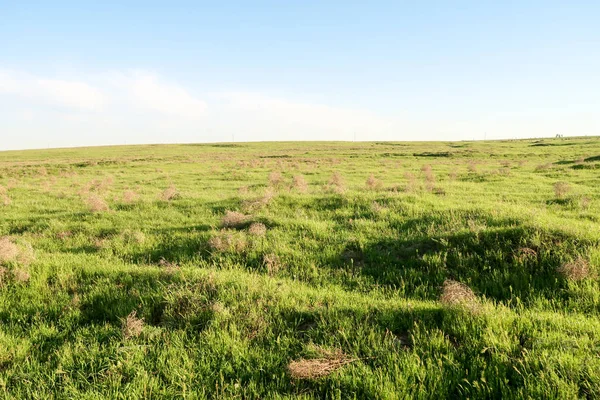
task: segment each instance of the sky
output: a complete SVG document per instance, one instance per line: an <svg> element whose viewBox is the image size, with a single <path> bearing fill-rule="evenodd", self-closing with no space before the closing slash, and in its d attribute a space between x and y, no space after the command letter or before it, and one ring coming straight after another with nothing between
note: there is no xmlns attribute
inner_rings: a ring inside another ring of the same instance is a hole
<svg viewBox="0 0 600 400"><path fill-rule="evenodd" d="M0 0L0 150L117 144L297 140L467 140L590 135L600 135L600 1L354 1L350 0L256 1L38 1Z"/></svg>

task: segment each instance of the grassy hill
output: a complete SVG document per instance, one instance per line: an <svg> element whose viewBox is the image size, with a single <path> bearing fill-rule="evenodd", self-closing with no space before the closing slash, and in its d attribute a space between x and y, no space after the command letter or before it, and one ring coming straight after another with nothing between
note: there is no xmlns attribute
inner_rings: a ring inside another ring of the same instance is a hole
<svg viewBox="0 0 600 400"><path fill-rule="evenodd" d="M600 137L511 141L414 143L261 143L134 146L0 152L0 393L7 398L447 398L600 398Z"/></svg>

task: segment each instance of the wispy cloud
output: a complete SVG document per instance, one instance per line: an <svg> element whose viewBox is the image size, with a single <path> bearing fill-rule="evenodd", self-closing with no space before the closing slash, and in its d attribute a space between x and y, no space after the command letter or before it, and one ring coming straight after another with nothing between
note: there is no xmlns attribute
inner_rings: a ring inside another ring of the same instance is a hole
<svg viewBox="0 0 600 400"><path fill-rule="evenodd" d="M137 70L130 72L113 74L113 82L117 83L116 90L125 90L125 94L129 99L131 106L137 108L151 111L174 117L180 117L193 120L201 118L207 108L206 102L192 95L183 87L177 84L169 82L155 74L150 72Z"/></svg>
<svg viewBox="0 0 600 400"><path fill-rule="evenodd" d="M0 72L0 94L4 94L13 95L27 100L52 106L56 106L91 111L98 111L102 109L106 102L105 95L98 89L85 82L79 81L62 80L39 77L25 73L4 70Z"/></svg>
<svg viewBox="0 0 600 400"><path fill-rule="evenodd" d="M58 134L62 137L55 140L61 144L84 145L115 143L226 141L235 135L236 140L352 140L355 131L361 140L368 139L372 134L380 137L397 132L398 122L368 111L300 101L254 92L238 91L198 93L159 74L142 70L128 70L76 75L78 79L50 76L38 76L29 73L0 70L0 102L3 108L0 113L20 141L27 145L14 145L10 147L31 147L35 137L44 136L45 140ZM16 116L26 114L28 122Z"/></svg>
<svg viewBox="0 0 600 400"><path fill-rule="evenodd" d="M247 127L258 126L271 136L270 139L284 140L283 134L290 135L295 139L302 139L319 140L325 138L334 139L351 140L355 132L365 133L370 132L384 133L393 131L396 124L394 120L380 116L367 110L346 108L320 104L316 104L275 97L260 93L246 92L225 92L217 95L224 101L226 109L240 120L244 120Z"/></svg>

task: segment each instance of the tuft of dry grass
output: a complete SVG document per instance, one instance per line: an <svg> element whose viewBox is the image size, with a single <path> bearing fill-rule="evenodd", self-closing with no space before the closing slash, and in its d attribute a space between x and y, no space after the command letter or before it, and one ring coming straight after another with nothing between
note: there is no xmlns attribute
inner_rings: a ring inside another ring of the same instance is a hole
<svg viewBox="0 0 600 400"><path fill-rule="evenodd" d="M578 281L582 280L591 276L591 269L588 261L582 257L578 257L578 258L570 262L565 263L558 268L558 272L564 277L569 280Z"/></svg>
<svg viewBox="0 0 600 400"><path fill-rule="evenodd" d="M26 283L30 278L30 274L26 270L19 268L15 268L12 272L14 280L17 282L22 283Z"/></svg>
<svg viewBox="0 0 600 400"><path fill-rule="evenodd" d="M407 182L407 184L405 190L407 192L412 192L416 191L417 187L417 183L415 175L410 172L405 172L404 176Z"/></svg>
<svg viewBox="0 0 600 400"><path fill-rule="evenodd" d="M122 322L122 333L124 338L127 339L137 337L142 333L144 325L144 320L136 317L136 312L134 309Z"/></svg>
<svg viewBox="0 0 600 400"><path fill-rule="evenodd" d="M0 289L8 280L9 275L9 271L7 268L0 266Z"/></svg>
<svg viewBox="0 0 600 400"><path fill-rule="evenodd" d="M453 170L449 172L448 177L451 181L455 181L457 179L458 173L456 170Z"/></svg>
<svg viewBox="0 0 600 400"><path fill-rule="evenodd" d="M383 181L375 177L374 174L370 174L366 181L366 185L367 189L372 190L381 190L383 186Z"/></svg>
<svg viewBox="0 0 600 400"><path fill-rule="evenodd" d="M158 263L159 266L164 268L169 271L173 271L179 268L179 265L175 262L170 261L166 259L163 257L162 256Z"/></svg>
<svg viewBox="0 0 600 400"><path fill-rule="evenodd" d="M266 206L271 202L276 195L275 190L271 187L267 187L263 195L257 199L249 200L244 201L242 206L243 210L247 212L251 212Z"/></svg>
<svg viewBox="0 0 600 400"><path fill-rule="evenodd" d="M248 218L245 214L235 211L227 210L221 221L221 226L224 228L239 228L247 222Z"/></svg>
<svg viewBox="0 0 600 400"><path fill-rule="evenodd" d="M516 255L517 259L521 261L522 262L528 259L533 259L537 258L538 254L537 251L531 248L527 247L522 247L520 248L519 248Z"/></svg>
<svg viewBox="0 0 600 400"><path fill-rule="evenodd" d="M258 222L255 222L250 225L248 229L248 233L253 236L256 236L261 237L265 235L267 230L266 226L262 223Z"/></svg>
<svg viewBox="0 0 600 400"><path fill-rule="evenodd" d="M127 229L121 233L121 237L124 242L131 244L142 244L146 239L146 237L143 232Z"/></svg>
<svg viewBox="0 0 600 400"><path fill-rule="evenodd" d="M547 163L545 164L541 164L535 167L535 170L536 172L545 171L553 168L553 164L551 163Z"/></svg>
<svg viewBox="0 0 600 400"><path fill-rule="evenodd" d="M235 235L230 231L225 230L221 230L218 234L210 238L208 242L209 247L214 251L221 252L227 252L242 253L246 249L247 245L246 239L243 236Z"/></svg>
<svg viewBox="0 0 600 400"><path fill-rule="evenodd" d="M338 194L342 194L346 191L345 182L341 174L337 171L333 173L333 174L328 182L325 186L325 190L329 192L332 192Z"/></svg>
<svg viewBox="0 0 600 400"><path fill-rule="evenodd" d="M165 201L171 201L177 199L181 197L180 194L176 188L172 183L171 185L162 192L159 196L160 200Z"/></svg>
<svg viewBox="0 0 600 400"><path fill-rule="evenodd" d="M73 233L70 231L61 231L56 234L56 238L60 240L65 240L73 236Z"/></svg>
<svg viewBox="0 0 600 400"><path fill-rule="evenodd" d="M105 212L109 210L109 207L107 203L100 197L94 194L89 194L87 198L86 199L86 204L89 210L96 213L99 212Z"/></svg>
<svg viewBox="0 0 600 400"><path fill-rule="evenodd" d="M268 274L271 276L275 275L280 269L282 264L280 259L277 255L273 253L268 253L270 254L265 254L263 257L263 261L267 270Z"/></svg>
<svg viewBox="0 0 600 400"><path fill-rule="evenodd" d="M138 201L140 197L139 194L132 190L125 190L123 193L122 198L122 202L126 204L130 204L134 203Z"/></svg>
<svg viewBox="0 0 600 400"><path fill-rule="evenodd" d="M291 377L295 379L317 379L328 375L347 364L357 361L359 359L349 357L340 350L330 351L321 348L322 357L313 359L302 359L291 361L288 366L288 371Z"/></svg>
<svg viewBox="0 0 600 400"><path fill-rule="evenodd" d="M4 186L0 185L0 203L6 206L10 205L12 202L8 194L8 190Z"/></svg>
<svg viewBox="0 0 600 400"><path fill-rule="evenodd" d="M564 198L571 190L571 185L567 182L556 182L553 186L554 191L557 198L560 199Z"/></svg>
<svg viewBox="0 0 600 400"><path fill-rule="evenodd" d="M283 177L281 173L277 171L273 171L269 174L268 178L269 184L274 187L280 187L283 182Z"/></svg>
<svg viewBox="0 0 600 400"><path fill-rule="evenodd" d="M295 175L293 178L292 189L293 189L300 193L307 193L308 189L308 184L304 176L300 175Z"/></svg>
<svg viewBox="0 0 600 400"><path fill-rule="evenodd" d="M271 187L267 187L263 195L260 200L261 205L268 205L273 199L276 195L275 190Z"/></svg>
<svg viewBox="0 0 600 400"><path fill-rule="evenodd" d="M435 176L433 173L431 165L422 165L421 171L423 172L425 179L425 186L428 191L433 191L435 186Z"/></svg>
<svg viewBox="0 0 600 400"><path fill-rule="evenodd" d="M468 172L472 173L476 173L478 172L478 168L476 162L472 160L471 159L468 163L467 168Z"/></svg>
<svg viewBox="0 0 600 400"><path fill-rule="evenodd" d="M590 205L591 205L591 201L590 197L584 196L580 198L580 205L582 209L589 209Z"/></svg>
<svg viewBox="0 0 600 400"><path fill-rule="evenodd" d="M19 255L19 248L10 238L6 237L0 237L0 265L9 263L17 260Z"/></svg>
<svg viewBox="0 0 600 400"><path fill-rule="evenodd" d="M477 309L478 303L478 299L474 293L467 285L450 279L446 279L443 284L442 293L439 300L446 306L462 306L472 310Z"/></svg>

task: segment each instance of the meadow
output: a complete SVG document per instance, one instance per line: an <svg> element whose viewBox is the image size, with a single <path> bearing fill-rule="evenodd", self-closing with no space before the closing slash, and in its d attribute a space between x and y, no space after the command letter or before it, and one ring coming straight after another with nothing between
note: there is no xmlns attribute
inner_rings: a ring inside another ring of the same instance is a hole
<svg viewBox="0 0 600 400"><path fill-rule="evenodd" d="M135 399L140 398L325 398L330 399L529 398L568 399L600 397L600 137L475 142L251 143L125 146L0 152L0 393L3 398Z"/></svg>

